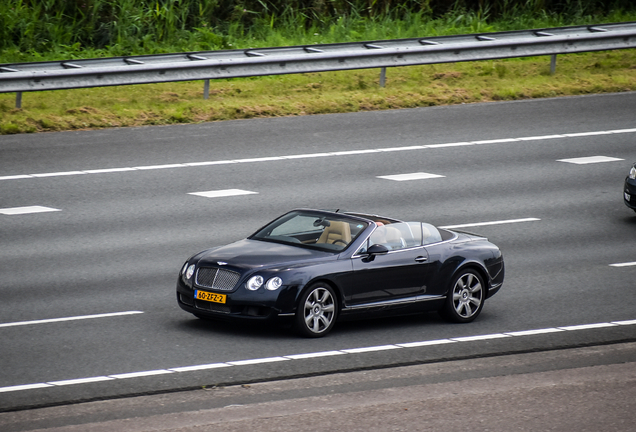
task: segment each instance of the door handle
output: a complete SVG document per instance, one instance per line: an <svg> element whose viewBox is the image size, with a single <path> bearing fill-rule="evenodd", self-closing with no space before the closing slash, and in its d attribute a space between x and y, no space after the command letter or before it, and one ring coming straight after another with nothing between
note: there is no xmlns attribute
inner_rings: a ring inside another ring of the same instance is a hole
<svg viewBox="0 0 636 432"><path fill-rule="evenodd" d="M424 256L419 256L415 258L415 261L418 262L426 262L428 258Z"/></svg>

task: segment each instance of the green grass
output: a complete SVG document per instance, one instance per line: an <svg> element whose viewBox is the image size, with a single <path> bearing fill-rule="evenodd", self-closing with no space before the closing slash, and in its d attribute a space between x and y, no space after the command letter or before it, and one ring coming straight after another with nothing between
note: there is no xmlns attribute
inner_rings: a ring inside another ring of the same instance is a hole
<svg viewBox="0 0 636 432"><path fill-rule="evenodd" d="M556 74L550 76L550 57L543 57L394 68L388 68L386 88L379 88L379 70L361 70L210 81L210 100L203 100L203 82L190 82L22 93L22 109L15 108L16 94L0 94L0 134L5 134L217 121L246 118L288 116L406 108L463 103L498 101L636 90L636 50L559 55ZM24 0L0 1L0 37L0 64L50 60L62 60L191 51L320 44L488 32L615 22L636 21L636 10L614 9L593 15L590 3L565 0L570 9L559 13L542 9L543 0L484 2L499 7L496 21L490 18L488 9L462 9L458 0L448 12L436 15L430 10L406 9L419 2L402 2L389 13L379 13L390 1L372 2L377 9L351 8L345 14L325 13L316 16L310 7L300 11L284 6L285 2L254 0L252 4L261 8L259 13L248 10L225 10L231 20L213 23L209 11L222 3L212 0L201 2L210 10L196 9L194 0L162 0L152 4L166 6L157 10L143 9L141 0L88 0L79 3L50 0L43 3ZM123 19L110 21L73 8L80 4L102 13L108 6L123 14ZM329 3L343 6L367 3L360 1L343 0ZM98 44L98 34L109 36L109 45ZM188 5L189 16L177 4ZM87 35L82 43L77 37Z"/></svg>
<svg viewBox="0 0 636 432"><path fill-rule="evenodd" d="M0 133L5 134L204 122L263 117L274 117L409 108L454 104L526 99L636 90L636 49L557 56L556 74L550 75L550 57L542 57L393 68L387 69L386 88L379 88L379 69L291 75L210 81L210 99L203 100L203 81L23 93L22 109L15 109L15 94L0 94Z"/></svg>

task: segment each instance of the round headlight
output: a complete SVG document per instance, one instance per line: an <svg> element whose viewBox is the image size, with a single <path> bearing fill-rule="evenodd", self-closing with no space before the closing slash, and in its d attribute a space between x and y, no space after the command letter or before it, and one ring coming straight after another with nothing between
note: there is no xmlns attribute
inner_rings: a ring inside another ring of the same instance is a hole
<svg viewBox="0 0 636 432"><path fill-rule="evenodd" d="M263 283L263 277L258 275L251 278L250 278L246 284L246 288L249 290L255 291L261 287Z"/></svg>
<svg viewBox="0 0 636 432"><path fill-rule="evenodd" d="M185 276L188 280L193 276L195 269L195 265L193 264L194 265L190 265L185 272Z"/></svg>
<svg viewBox="0 0 636 432"><path fill-rule="evenodd" d="M283 282L281 278L279 277L275 277L268 280L265 286L268 290L272 291L276 290L282 286Z"/></svg>

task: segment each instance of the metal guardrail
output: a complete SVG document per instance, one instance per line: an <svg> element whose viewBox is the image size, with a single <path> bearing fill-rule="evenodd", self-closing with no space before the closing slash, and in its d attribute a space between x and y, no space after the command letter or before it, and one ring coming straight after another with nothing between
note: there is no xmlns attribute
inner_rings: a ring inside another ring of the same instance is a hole
<svg viewBox="0 0 636 432"><path fill-rule="evenodd" d="M21 92L198 80L227 78L374 68L382 68L381 85L384 78L385 68L390 67L535 56L552 55L552 68L554 72L556 54L636 48L636 22L605 24L452 36L284 47L200 52L46 62L38 62L0 65L0 93L16 92L21 99Z"/></svg>

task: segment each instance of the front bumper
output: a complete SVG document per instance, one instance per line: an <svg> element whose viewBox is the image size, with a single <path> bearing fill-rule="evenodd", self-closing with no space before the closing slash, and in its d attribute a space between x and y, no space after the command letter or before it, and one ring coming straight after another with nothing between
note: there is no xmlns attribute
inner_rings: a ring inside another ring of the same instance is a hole
<svg viewBox="0 0 636 432"><path fill-rule="evenodd" d="M292 302L284 302L290 293L290 289L284 286L277 292L244 292L239 289L232 292L221 292L197 287L196 289L227 295L225 304L195 299L194 290L185 284L180 276L177 282L176 292L177 302L180 308L197 316L229 320L237 319L250 320L272 320L282 316L293 314L294 310L286 310L279 305ZM289 305L286 309L290 309Z"/></svg>
<svg viewBox="0 0 636 432"><path fill-rule="evenodd" d="M626 206L632 209L636 209L636 180L631 180L633 179L626 178L623 191L623 199Z"/></svg>

